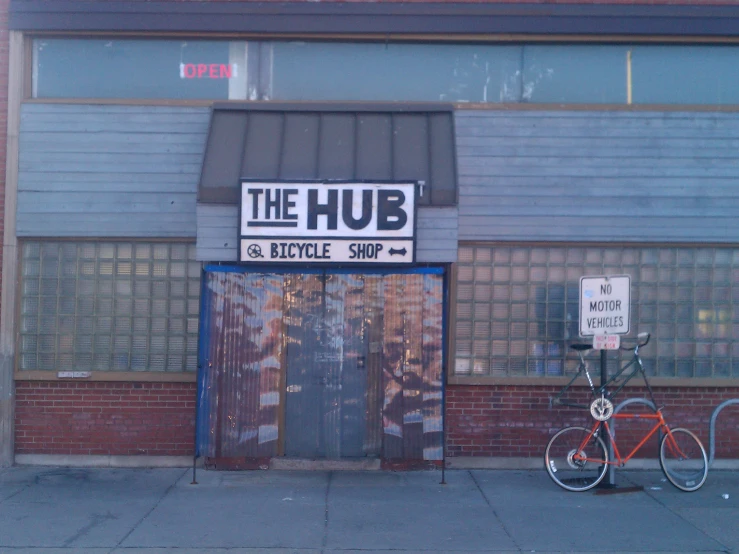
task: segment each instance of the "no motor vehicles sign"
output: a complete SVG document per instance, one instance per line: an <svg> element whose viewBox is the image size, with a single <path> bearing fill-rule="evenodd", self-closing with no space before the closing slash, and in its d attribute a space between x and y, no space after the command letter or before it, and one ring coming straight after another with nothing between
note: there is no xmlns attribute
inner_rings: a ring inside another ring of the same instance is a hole
<svg viewBox="0 0 739 554"><path fill-rule="evenodd" d="M628 334L630 326L630 275L617 275L615 276L585 276L580 278L580 336L587 336L613 334Z"/></svg>

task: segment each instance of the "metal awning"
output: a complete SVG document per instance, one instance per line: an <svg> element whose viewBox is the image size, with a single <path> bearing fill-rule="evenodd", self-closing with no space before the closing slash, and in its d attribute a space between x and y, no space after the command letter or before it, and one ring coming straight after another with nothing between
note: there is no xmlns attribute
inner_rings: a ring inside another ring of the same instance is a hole
<svg viewBox="0 0 739 554"><path fill-rule="evenodd" d="M453 120L453 107L448 104L319 104L233 103L214 103L199 190L199 203L238 204L241 180L378 181L417 181L423 183L423 194L419 200L420 205L455 205L457 198Z"/></svg>

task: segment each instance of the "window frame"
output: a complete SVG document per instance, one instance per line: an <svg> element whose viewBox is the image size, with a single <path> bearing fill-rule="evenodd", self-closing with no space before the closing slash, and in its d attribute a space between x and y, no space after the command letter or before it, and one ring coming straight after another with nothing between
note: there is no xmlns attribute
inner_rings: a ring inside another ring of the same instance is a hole
<svg viewBox="0 0 739 554"><path fill-rule="evenodd" d="M126 370L122 371L106 370L92 370L74 369L73 372L80 375L60 376L60 372L69 372L63 369L21 369L20 365L22 332L21 334L23 291L23 248L30 243L37 243L41 247L47 242L76 244L91 243L97 245L104 243L116 245L122 243L135 244L145 244L153 247L158 244L165 244L169 246L182 245L188 250L194 250L196 244L190 239L166 239L106 238L30 237L18 239L16 284L15 313L16 324L14 345L13 378L16 381L133 382L144 382L161 383L174 382L197 383L200 343L200 309L202 301L203 263L194 259L185 259L185 287L190 279L187 275L187 264L196 263L199 267L199 274L197 278L198 298L198 330L196 339L197 349L195 354L197 358L196 367L192 370L166 371L146 371ZM185 328L183 336L188 336ZM168 283L171 277L166 277ZM165 336L170 336L169 330ZM171 260L167 258L168 265Z"/></svg>
<svg viewBox="0 0 739 554"><path fill-rule="evenodd" d="M386 43L391 39L386 35L365 34L360 37L317 34L308 36L299 34L290 36L229 34L215 36L211 34L173 33L165 36L122 33L97 33L88 35L83 38L111 39L184 40L220 40L255 45L249 50L245 79L256 79L254 87L258 98L250 98L249 80L247 84L246 99L221 100L217 99L97 98L33 98L34 66L34 41L38 39L79 39L82 35L60 32L31 32L24 34L25 46L24 63L25 73L22 98L24 102L45 103L134 104L185 106L208 106L216 102L305 102L330 100L299 100L263 98L271 89L271 69L264 62L269 59L271 48L264 48L275 42L303 41L307 42ZM725 37L681 37L674 39L658 36L605 36L594 39L575 36L536 35L517 37L490 35L483 40L479 37L452 36L433 34L420 38L392 37L395 44L437 45L540 46L548 44L558 46L603 46L616 45L653 46L733 46L739 50L739 38ZM739 111L739 101L734 104L633 104L628 100L621 103L522 102L468 102L449 100L458 109L591 111L596 110L621 111L707 111L732 112ZM631 79L624 78L624 97L630 99ZM423 104L424 100L407 100L402 102Z"/></svg>
<svg viewBox="0 0 739 554"><path fill-rule="evenodd" d="M446 383L450 385L540 387L544 386L561 387L571 380L572 374L557 376L516 376L466 375L455 374L457 339L458 280L459 262L454 262L449 273L449 301L448 346ZM653 243L596 243L580 242L576 243L558 242L547 243L535 242L459 241L458 249L479 247L494 248L584 248L651 248L655 249L678 248L692 248L739 249L739 244ZM699 388L704 387L739 387L739 377L670 377L649 375L650 386L662 388L677 387ZM594 366L598 361L592 353L586 359L596 370L591 373L598 382L599 366ZM635 378L626 384L627 389L639 388L645 386L642 378ZM583 376L575 381L574 386L588 386L587 380ZM615 368L615 361L609 360L609 370ZM565 359L571 359L573 355L565 351ZM639 330L631 329L630 337Z"/></svg>

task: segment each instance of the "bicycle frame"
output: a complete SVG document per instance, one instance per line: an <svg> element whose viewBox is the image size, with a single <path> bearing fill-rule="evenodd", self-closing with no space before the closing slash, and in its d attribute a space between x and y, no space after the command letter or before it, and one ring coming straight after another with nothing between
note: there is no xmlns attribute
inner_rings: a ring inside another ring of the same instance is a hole
<svg viewBox="0 0 739 554"><path fill-rule="evenodd" d="M641 373L650 398L653 404L657 405L650 385L643 367L643 364L639 355L639 348L647 343L648 341L642 344L638 343L633 348L633 356L631 360L622 367L617 372L596 388L587 367L582 350L577 352L580 359L579 370L575 375L562 389L557 396L550 400L550 405L560 405L579 408L588 408L587 405L578 404L566 401L561 399L577 379L584 373L589 385L593 398L601 396L611 399L623 389L629 381L639 373ZM622 376L633 366L633 368L631 372L623 377L623 381L614 390L607 390L609 386Z"/></svg>
<svg viewBox="0 0 739 554"><path fill-rule="evenodd" d="M673 436L660 409L655 414L617 414L611 415L612 419L643 419L656 420L655 424L646 434L627 456L622 457L617 446L616 440L607 421L603 422L595 421L590 431L578 448L578 452L573 455L574 460L613 465L623 467L658 430L662 430L669 438L669 446L682 457L684 456ZM597 433L601 426L605 427L610 439L617 461L607 461L600 459L589 458L581 455L590 439Z"/></svg>

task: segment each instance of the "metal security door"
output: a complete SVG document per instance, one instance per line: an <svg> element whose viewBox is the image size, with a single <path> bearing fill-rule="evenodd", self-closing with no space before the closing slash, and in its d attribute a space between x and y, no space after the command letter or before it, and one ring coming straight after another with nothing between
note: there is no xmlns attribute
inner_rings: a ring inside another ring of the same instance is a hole
<svg viewBox="0 0 739 554"><path fill-rule="evenodd" d="M197 455L215 460L233 458L261 458L281 455L308 458L382 457L386 459L438 460L442 459L443 410L443 270L436 268L423 268L404 273L343 273L337 272L251 273L231 267L206 266L200 324L200 359L198 377Z"/></svg>
<svg viewBox="0 0 739 554"><path fill-rule="evenodd" d="M283 300L284 276L273 274L254 274L219 271L207 271L204 276L203 299L201 309L198 383L197 454L215 460L227 458L262 458L278 455L281 367L283 336Z"/></svg>
<svg viewBox="0 0 739 554"><path fill-rule="evenodd" d="M367 374L368 345L364 313L365 305L365 283L361 276L339 274L303 275L288 276L286 283L286 351L285 455L297 457L342 458L360 457L379 454L375 450L365 448L368 379Z"/></svg>

